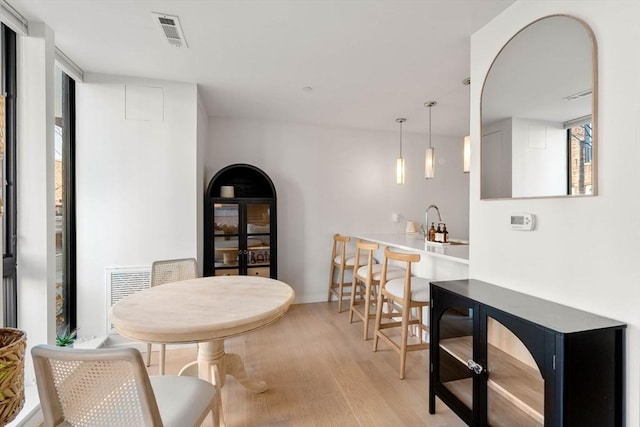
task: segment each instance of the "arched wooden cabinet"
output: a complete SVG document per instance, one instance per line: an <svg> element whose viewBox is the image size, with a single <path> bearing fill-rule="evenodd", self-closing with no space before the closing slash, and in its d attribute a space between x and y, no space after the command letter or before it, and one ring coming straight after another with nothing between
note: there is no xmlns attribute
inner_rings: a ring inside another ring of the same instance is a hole
<svg viewBox="0 0 640 427"><path fill-rule="evenodd" d="M210 181L205 195L204 212L204 275L252 275L277 278L277 251L276 190L271 180L260 168L247 164L234 164L221 169Z"/></svg>

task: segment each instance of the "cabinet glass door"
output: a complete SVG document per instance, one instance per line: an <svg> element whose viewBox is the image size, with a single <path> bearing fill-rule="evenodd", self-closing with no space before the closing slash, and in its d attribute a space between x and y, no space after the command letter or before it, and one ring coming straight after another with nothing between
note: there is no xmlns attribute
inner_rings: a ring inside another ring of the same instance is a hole
<svg viewBox="0 0 640 427"><path fill-rule="evenodd" d="M239 274L240 235L239 234L239 205L235 203L216 203L214 206L214 237L213 241L214 265L216 275Z"/></svg>
<svg viewBox="0 0 640 427"><path fill-rule="evenodd" d="M271 222L270 211L271 204L267 203L248 203L246 209L246 217L247 255L247 275L254 275L266 277L270 277L271 253L271 233L270 226Z"/></svg>
<svg viewBox="0 0 640 427"><path fill-rule="evenodd" d="M238 235L239 213L239 205L235 203L216 203L214 206L214 234L227 236L229 237Z"/></svg>
<svg viewBox="0 0 640 427"><path fill-rule="evenodd" d="M544 381L534 359L523 343L506 327L494 318L487 316L487 387L488 421L489 426L500 427L520 426L525 427L540 427L544 425Z"/></svg>
<svg viewBox="0 0 640 427"><path fill-rule="evenodd" d="M451 307L444 312L439 323L439 352L440 362L438 367L440 383L471 411L473 410L473 371L468 366L468 361L473 361L473 310L467 307Z"/></svg>

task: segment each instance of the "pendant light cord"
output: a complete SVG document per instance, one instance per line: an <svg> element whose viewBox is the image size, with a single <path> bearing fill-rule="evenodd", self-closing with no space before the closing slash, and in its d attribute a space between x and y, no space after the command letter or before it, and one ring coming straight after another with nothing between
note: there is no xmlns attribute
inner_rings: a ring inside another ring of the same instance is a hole
<svg viewBox="0 0 640 427"><path fill-rule="evenodd" d="M431 111L432 107L430 105L429 110L429 148L431 148L431 125L432 121L431 116Z"/></svg>
<svg viewBox="0 0 640 427"><path fill-rule="evenodd" d="M432 147L432 143L431 138L432 140L431 129L432 120L431 115L431 111L433 106L437 105L437 101L429 101L424 103L424 107L428 107L429 111L429 126L428 139L429 147L427 148L431 149Z"/></svg>
<svg viewBox="0 0 640 427"><path fill-rule="evenodd" d="M402 158L402 125L403 121L400 121L400 158Z"/></svg>
<svg viewBox="0 0 640 427"><path fill-rule="evenodd" d="M398 118L397 117L396 122L400 124L400 156L398 157L402 158L402 125L405 120L406 122L406 118Z"/></svg>

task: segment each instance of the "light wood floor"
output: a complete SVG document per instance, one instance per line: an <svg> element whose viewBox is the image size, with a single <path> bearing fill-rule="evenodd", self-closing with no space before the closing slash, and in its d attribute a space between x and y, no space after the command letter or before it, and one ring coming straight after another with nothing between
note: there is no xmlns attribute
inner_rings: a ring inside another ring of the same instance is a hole
<svg viewBox="0 0 640 427"><path fill-rule="evenodd" d="M399 355L381 341L376 352L372 352L372 340L364 341L362 337L362 322L348 323L348 311L337 313L337 302L321 303L293 305L285 316L274 324L249 334L230 339L226 343L226 352L240 354L250 376L267 381L270 389L259 395L244 389L233 377L227 377L222 399L227 427L248 426L386 426L405 426L456 427L465 424L438 400L436 415L428 415L428 351L408 353L406 377L403 381L398 378ZM196 359L195 344L193 349L167 347L166 374L176 374L183 365ZM153 352L150 374L157 374L157 352ZM202 426L211 425L209 418Z"/></svg>

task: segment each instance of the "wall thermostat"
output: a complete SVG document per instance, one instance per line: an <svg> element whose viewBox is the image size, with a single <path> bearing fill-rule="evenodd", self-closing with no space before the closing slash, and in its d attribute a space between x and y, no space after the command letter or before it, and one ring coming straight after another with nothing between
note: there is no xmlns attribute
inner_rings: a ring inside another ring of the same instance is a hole
<svg viewBox="0 0 640 427"><path fill-rule="evenodd" d="M534 229L535 225L535 217L533 214L525 213L519 213L515 214L511 214L510 219L511 229L515 230L524 231L529 231Z"/></svg>

